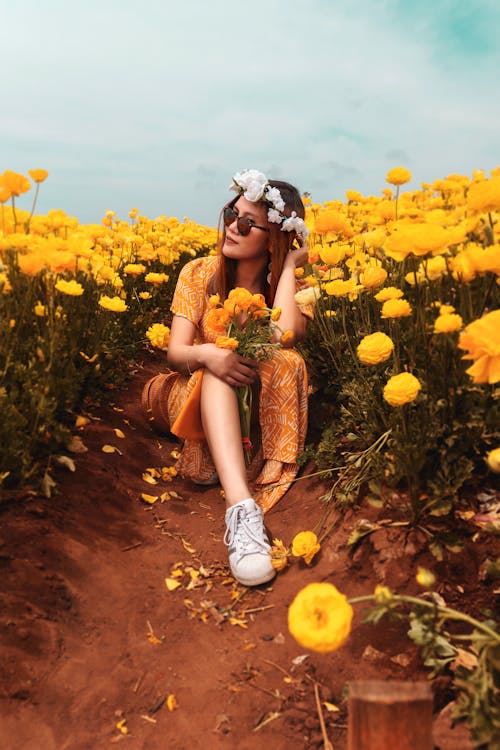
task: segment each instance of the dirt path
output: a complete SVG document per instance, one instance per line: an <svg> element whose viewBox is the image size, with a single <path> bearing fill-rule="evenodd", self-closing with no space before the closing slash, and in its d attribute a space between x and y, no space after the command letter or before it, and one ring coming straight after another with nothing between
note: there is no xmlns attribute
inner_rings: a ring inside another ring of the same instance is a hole
<svg viewBox="0 0 500 750"><path fill-rule="evenodd" d="M157 366L151 362L138 371L126 392L119 395L115 408L92 411L93 419L79 434L89 451L76 456L77 472L57 471L58 493L50 500L32 496L1 505L0 558L2 581L0 632L3 644L0 680L0 746L5 750L99 750L115 743L136 750L190 750L218 748L293 750L323 746L315 699L315 683L322 701L336 705L339 711L323 710L329 737L337 750L346 748L346 708L343 693L347 681L363 677L412 679L421 674L417 654L400 627L388 624L375 628L362 624L358 615L348 645L328 657L304 652L287 631L287 608L296 593L305 583L329 579L350 596L371 592L376 582L412 589L416 561L423 556L417 539L404 540L400 531L384 532L351 555L345 543L356 516L348 511L310 569L296 561L270 585L247 591L230 580L223 541L223 504L219 488L200 488L180 479L149 486L141 477L146 468L172 466L175 444L155 437L144 425L138 404L142 385ZM266 519L270 533L289 542L297 531L313 527L322 512L318 499L326 489L314 478L297 483ZM156 494L173 490L178 496L152 506L139 500L141 493ZM166 698L174 695L179 707L170 710ZM102 453L104 444L114 445L120 452ZM165 577L181 584L169 592ZM122 720L126 735L115 726Z"/></svg>

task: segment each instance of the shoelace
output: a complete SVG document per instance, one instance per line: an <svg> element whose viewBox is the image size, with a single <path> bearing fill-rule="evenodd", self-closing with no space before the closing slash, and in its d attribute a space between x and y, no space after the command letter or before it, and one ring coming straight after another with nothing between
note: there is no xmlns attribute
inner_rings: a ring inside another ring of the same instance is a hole
<svg viewBox="0 0 500 750"><path fill-rule="evenodd" d="M262 525L262 516L259 510L248 512L243 507L239 507L230 513L224 538L224 544L230 547L233 546L237 549L238 559L248 554L268 552L270 547L266 540Z"/></svg>

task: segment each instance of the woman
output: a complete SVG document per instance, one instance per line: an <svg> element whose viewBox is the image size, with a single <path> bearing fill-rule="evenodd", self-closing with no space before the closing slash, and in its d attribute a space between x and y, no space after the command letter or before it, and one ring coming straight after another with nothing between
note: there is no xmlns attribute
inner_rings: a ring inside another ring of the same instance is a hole
<svg viewBox="0 0 500 750"><path fill-rule="evenodd" d="M187 264L180 273L171 308L173 315L167 359L170 367L182 374L173 384L168 397L168 409L172 432L185 440L177 468L179 473L201 484L221 483L227 501L225 542L229 548L229 562L234 577L245 585L259 585L275 576L269 553L270 547L264 526L262 509L267 510L283 495L298 470L297 457L303 448L307 423L307 377L304 362L298 353L290 348L277 349L272 357L260 363L214 345L215 337L206 324L210 295L217 293L223 302L232 288L242 287L253 293L263 293L269 307L280 307L281 313L275 337L279 341L282 331L289 330L287 347L291 347L304 336L310 308L298 306L294 298L298 286L295 271L307 261L303 204L297 189L285 182L271 181L254 169L235 174L232 187L238 195L225 206L222 214L224 226L218 255L195 259ZM260 474L255 480L260 489L255 502L249 488L245 463L235 387L251 384L260 386L259 419L261 435Z"/></svg>

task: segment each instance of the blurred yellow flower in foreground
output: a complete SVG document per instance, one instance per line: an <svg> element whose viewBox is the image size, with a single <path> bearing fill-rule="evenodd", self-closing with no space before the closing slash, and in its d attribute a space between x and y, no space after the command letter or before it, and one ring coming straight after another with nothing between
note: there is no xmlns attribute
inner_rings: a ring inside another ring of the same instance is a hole
<svg viewBox="0 0 500 750"><path fill-rule="evenodd" d="M321 548L315 533L311 531L304 531L298 533L293 539L291 548L292 554L296 557L302 557L308 566L314 557Z"/></svg>
<svg viewBox="0 0 500 750"><path fill-rule="evenodd" d="M101 307L107 310L114 312L124 312L129 308L122 299L118 297L111 297L104 295L99 299L98 303Z"/></svg>
<svg viewBox="0 0 500 750"><path fill-rule="evenodd" d="M289 608L288 615L288 626L291 634L303 647L323 653L335 650L342 646L350 632L353 615L353 610L346 597L338 591L333 584L325 583L311 583L299 591Z"/></svg>
<svg viewBox="0 0 500 750"><path fill-rule="evenodd" d="M487 458L486 460L488 465L491 470L497 473L500 473L500 446L499 448L494 449L487 454Z"/></svg>
<svg viewBox="0 0 500 750"><path fill-rule="evenodd" d="M393 407L401 406L415 400L421 388L421 385L418 379L410 373L404 372L390 378L383 390L383 397Z"/></svg>
<svg viewBox="0 0 500 750"><path fill-rule="evenodd" d="M474 359L474 364L466 370L475 383L487 383L494 384L500 381L500 310L495 310L485 315L481 318L469 324L459 338L458 347L469 352L462 359Z"/></svg>
<svg viewBox="0 0 500 750"><path fill-rule="evenodd" d="M162 323L157 323L151 325L146 332L146 336L154 347L165 350L168 346L170 335L170 328Z"/></svg>
<svg viewBox="0 0 500 750"><path fill-rule="evenodd" d="M392 597L392 593L390 589L386 586L380 585L376 585L374 593L376 604L382 604L386 605L391 601Z"/></svg>
<svg viewBox="0 0 500 750"><path fill-rule="evenodd" d="M364 337L361 341L357 348L358 357L363 364L370 365L378 364L387 360L391 355L394 349L394 344L390 337L382 332L376 332Z"/></svg>
<svg viewBox="0 0 500 750"><path fill-rule="evenodd" d="M84 290L82 285L74 280L67 281L60 279L55 283L55 288L59 291L65 294L72 296L80 296L83 294Z"/></svg>
<svg viewBox="0 0 500 750"><path fill-rule="evenodd" d="M436 581L435 575L429 570L419 565L416 576L417 583L424 588L431 589L434 585Z"/></svg>
<svg viewBox="0 0 500 750"><path fill-rule="evenodd" d="M455 313L445 313L439 315L436 319L434 325L434 333L448 333L458 331L463 327L463 321L460 315Z"/></svg>
<svg viewBox="0 0 500 750"><path fill-rule="evenodd" d="M386 177L386 181L391 184L396 185L401 185L406 183L411 180L411 172L407 169L403 167L396 167L388 171Z"/></svg>

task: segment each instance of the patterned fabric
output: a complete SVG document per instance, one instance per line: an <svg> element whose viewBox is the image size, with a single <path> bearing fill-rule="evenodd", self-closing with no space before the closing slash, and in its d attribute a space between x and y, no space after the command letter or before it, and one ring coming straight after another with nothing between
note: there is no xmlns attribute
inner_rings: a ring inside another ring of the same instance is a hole
<svg viewBox="0 0 500 750"><path fill-rule="evenodd" d="M275 352L273 357L260 363L259 418L257 428L260 433L254 441L259 446L248 471L249 479L255 482L255 501L267 512L287 491L298 470L297 457L303 449L307 427L307 372L303 358L293 349L280 349ZM219 258L215 256L198 258L186 264L180 272L171 307L172 313L188 318L197 328L195 343L214 342L215 336L206 328L206 316L209 310L207 286L216 269ZM181 475L199 481L208 480L214 473L215 469L206 441L185 439L176 467ZM173 424L197 382L201 371L197 371L190 377L181 375L168 396L169 423ZM310 318L313 314L312 306L301 306L301 311ZM297 282L298 289L303 283Z"/></svg>

